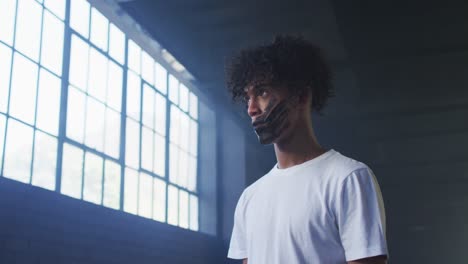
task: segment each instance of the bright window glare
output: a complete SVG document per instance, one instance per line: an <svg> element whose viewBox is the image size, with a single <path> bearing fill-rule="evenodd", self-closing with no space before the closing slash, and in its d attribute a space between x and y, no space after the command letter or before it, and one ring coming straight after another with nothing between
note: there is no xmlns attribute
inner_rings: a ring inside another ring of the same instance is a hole
<svg viewBox="0 0 468 264"><path fill-rule="evenodd" d="M11 46L12 46L13 42L15 17L16 1L14 0L3 0L1 1L0 2L0 40Z"/></svg>
<svg viewBox="0 0 468 264"><path fill-rule="evenodd" d="M3 173L5 177L25 183L30 183L30 172L32 156L33 134L33 129L26 125L10 118L9 117L6 137L4 165Z"/></svg>
<svg viewBox="0 0 468 264"><path fill-rule="evenodd" d="M153 170L152 166L153 162L153 141L154 137L153 136L153 132L149 129L143 126L142 131L142 141L141 162L141 167L149 171Z"/></svg>
<svg viewBox="0 0 468 264"><path fill-rule="evenodd" d="M91 35L90 39L95 45L103 50L103 51L107 51L108 43L108 34L109 22L107 18L95 8L91 8Z"/></svg>
<svg viewBox="0 0 468 264"><path fill-rule="evenodd" d="M126 123L126 147L125 145L126 151L125 164L134 168L139 168L139 163L140 157L139 153L140 139L140 128L137 122L136 122L129 118L127 118Z"/></svg>
<svg viewBox="0 0 468 264"><path fill-rule="evenodd" d="M89 54L89 44L85 43L85 42L75 35L72 34L71 43L70 65L69 82L84 91L86 91L87 87L88 60Z"/></svg>
<svg viewBox="0 0 468 264"><path fill-rule="evenodd" d="M116 209L120 209L120 192L121 170L121 166L117 163L106 159L105 164L105 170L104 191L103 204L108 207Z"/></svg>
<svg viewBox="0 0 468 264"><path fill-rule="evenodd" d="M81 143L85 142L84 141L85 111L86 99L85 94L71 86L69 86L68 93L67 121L66 133L67 137Z"/></svg>
<svg viewBox="0 0 468 264"><path fill-rule="evenodd" d="M56 136L58 135L59 123L60 100L61 80L52 74L42 68L40 71L38 98L37 113L36 126L39 128Z"/></svg>
<svg viewBox="0 0 468 264"><path fill-rule="evenodd" d="M85 0L0 0L0 177L5 177L99 205L188 229L198 230L198 211L199 203L197 193L198 141L198 97L177 76L168 71L175 59L163 48L162 58L170 58L172 62L156 60L150 52L144 50L135 40L129 39L117 25L124 26L118 21L111 22L106 15Z"/></svg>
<svg viewBox="0 0 468 264"><path fill-rule="evenodd" d="M165 150L165 138L155 133L154 136L154 152L153 171L154 173L160 176L165 176L165 159L166 155Z"/></svg>
<svg viewBox="0 0 468 264"><path fill-rule="evenodd" d="M56 161L57 159L57 139L46 134L36 130L35 134L34 153L33 171L32 180L32 184L43 188L51 190L55 190Z"/></svg>
<svg viewBox="0 0 468 264"><path fill-rule="evenodd" d="M61 188L61 193L78 199L82 198L82 183L83 161L83 150L69 144L65 143L63 147L63 160L62 165Z"/></svg>
<svg viewBox="0 0 468 264"><path fill-rule="evenodd" d="M89 32L90 5L86 0L71 0L70 17L70 26L76 31L86 38L88 38Z"/></svg>
<svg viewBox="0 0 468 264"><path fill-rule="evenodd" d="M34 120L36 100L36 87L38 75L38 69L37 65L18 53L14 53L14 57L12 79L10 101L10 105L9 109L11 115L19 119L32 125L34 124Z"/></svg>
<svg viewBox="0 0 468 264"><path fill-rule="evenodd" d="M119 158L120 144L120 114L109 108L106 108L105 125L105 153L115 158Z"/></svg>
<svg viewBox="0 0 468 264"><path fill-rule="evenodd" d="M153 58L147 53L148 52L142 51L141 55L141 59L142 71L141 69L143 79L145 79L148 83L152 84L154 81L154 62Z"/></svg>
<svg viewBox="0 0 468 264"><path fill-rule="evenodd" d="M4 139L5 137L6 127L6 118L4 115L0 114L0 171L1 171L3 159Z"/></svg>
<svg viewBox="0 0 468 264"><path fill-rule="evenodd" d="M124 64L125 56L125 36L123 32L117 27L114 24L110 23L109 30L110 30L109 35L110 40L109 41L109 55L111 56L121 64L123 65Z"/></svg>
<svg viewBox="0 0 468 264"><path fill-rule="evenodd" d="M152 180L152 176L149 175L144 173L140 173L139 186L139 200L138 213L139 215L147 218L151 218L152 216L152 187L153 183Z"/></svg>
<svg viewBox="0 0 468 264"><path fill-rule="evenodd" d="M128 42L128 67L134 71L138 74L140 74L141 58L141 49L134 41L130 40Z"/></svg>
<svg viewBox="0 0 468 264"><path fill-rule="evenodd" d="M180 190L179 195L179 226L183 228L188 228L189 226L189 211L188 213L189 207L189 199L188 194L186 191Z"/></svg>
<svg viewBox="0 0 468 264"><path fill-rule="evenodd" d="M138 200L138 173L137 171L132 169L127 168L125 169L124 194L124 211L129 212L127 213L137 214Z"/></svg>
<svg viewBox="0 0 468 264"><path fill-rule="evenodd" d="M104 123L105 117L105 107L103 104L92 98L88 97L87 102L86 118L85 135L85 144L90 147L102 152L104 147L104 131L105 121Z"/></svg>
<svg viewBox="0 0 468 264"><path fill-rule="evenodd" d="M63 22L58 19L46 10L44 16L42 39L41 56L41 64L55 73L60 76L62 73L62 59L63 53L64 31L64 27Z"/></svg>
<svg viewBox="0 0 468 264"><path fill-rule="evenodd" d="M12 52L10 48L0 43L0 99L0 112L6 113L7 109L9 90L10 82L11 62Z"/></svg>
<svg viewBox="0 0 468 264"><path fill-rule="evenodd" d="M154 178L153 193L153 219L158 221L163 222L165 221L166 213L166 183L160 179Z"/></svg>
<svg viewBox="0 0 468 264"><path fill-rule="evenodd" d="M155 82L154 84L156 88L164 94L168 93L167 92L167 71L163 66L156 62L155 63Z"/></svg>
<svg viewBox="0 0 468 264"><path fill-rule="evenodd" d="M198 197L194 195L190 195L190 229L196 231L198 231L199 227L198 214Z"/></svg>
<svg viewBox="0 0 468 264"><path fill-rule="evenodd" d="M190 114L194 119L198 119L198 98L195 94L191 93L190 94Z"/></svg>
<svg viewBox="0 0 468 264"><path fill-rule="evenodd" d="M122 93L123 75L123 71L121 67L117 64L109 60L108 69L107 92L107 97L106 101L109 106L116 110L120 112L121 111Z"/></svg>
<svg viewBox="0 0 468 264"><path fill-rule="evenodd" d="M168 218L167 220L169 224L174 225L178 225L178 195L179 193L177 188L171 185L168 188Z"/></svg>
<svg viewBox="0 0 468 264"><path fill-rule="evenodd" d="M41 28L42 10L42 6L33 0L18 0L18 11L16 25L16 30L15 45L16 49L23 53L30 58L37 62L39 58L39 51L41 35Z"/></svg>
<svg viewBox="0 0 468 264"><path fill-rule="evenodd" d="M102 194L102 188L103 166L103 159L97 155L86 151L85 156L85 165L84 182L83 195L83 199L96 204L101 204Z"/></svg>
<svg viewBox="0 0 468 264"><path fill-rule="evenodd" d="M107 65L108 59L101 53L92 47L90 50L89 62L89 66L88 93L96 98L101 102L105 102L106 97L107 77Z"/></svg>
<svg viewBox="0 0 468 264"><path fill-rule="evenodd" d="M66 19L65 18L65 9L66 1L64 0L44 0L44 3L45 7L52 11L52 12L62 20Z"/></svg>
<svg viewBox="0 0 468 264"><path fill-rule="evenodd" d="M141 93L140 78L135 74L130 71L127 71L127 106L127 115L135 119L135 120L139 120L140 118L140 95Z"/></svg>

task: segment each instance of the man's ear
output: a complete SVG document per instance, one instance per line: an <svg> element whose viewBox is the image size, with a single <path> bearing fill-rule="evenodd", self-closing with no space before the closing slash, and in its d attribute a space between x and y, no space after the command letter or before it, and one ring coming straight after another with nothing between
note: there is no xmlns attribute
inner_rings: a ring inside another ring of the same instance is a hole
<svg viewBox="0 0 468 264"><path fill-rule="evenodd" d="M298 101L298 106L302 109L306 108L310 108L310 104L312 103L312 93L310 87L306 87L306 89L300 92L297 97Z"/></svg>

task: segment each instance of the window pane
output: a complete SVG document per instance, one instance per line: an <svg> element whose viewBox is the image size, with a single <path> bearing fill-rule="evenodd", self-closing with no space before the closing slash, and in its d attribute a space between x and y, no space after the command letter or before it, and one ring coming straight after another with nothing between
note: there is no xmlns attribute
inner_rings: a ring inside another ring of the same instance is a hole
<svg viewBox="0 0 468 264"><path fill-rule="evenodd" d="M165 159L166 161L165 154L165 138L155 133L154 136L154 157L153 168L153 172L163 177L165 176Z"/></svg>
<svg viewBox="0 0 468 264"><path fill-rule="evenodd" d="M82 180L83 158L83 150L73 146L65 143L63 147L63 160L62 164L61 187L61 193L81 200L82 194Z"/></svg>
<svg viewBox="0 0 468 264"><path fill-rule="evenodd" d="M173 75L169 75L169 99L176 104L178 104L179 94L179 90L178 92L179 86L179 82Z"/></svg>
<svg viewBox="0 0 468 264"><path fill-rule="evenodd" d="M111 108L106 108L106 119L105 124L106 122L105 135L105 153L117 159L119 157L120 147L120 114L110 109Z"/></svg>
<svg viewBox="0 0 468 264"><path fill-rule="evenodd" d="M198 124L196 121L190 120L190 136L189 145L190 145L189 149L191 154L195 156L197 156L198 152L197 150L198 146Z"/></svg>
<svg viewBox="0 0 468 264"><path fill-rule="evenodd" d="M191 156L189 156L189 160L188 179L188 184L187 188L192 191L196 191L197 185L197 160L195 157Z"/></svg>
<svg viewBox="0 0 468 264"><path fill-rule="evenodd" d="M5 145L4 169L3 173L5 177L26 183L30 183L30 172L32 155L33 133L33 129L30 127L19 122L9 118Z"/></svg>
<svg viewBox="0 0 468 264"><path fill-rule="evenodd" d="M154 90L149 86L145 84L143 86L143 109L143 121L142 119L143 124L152 129L154 129L154 119L155 121L154 114L155 107L154 104Z"/></svg>
<svg viewBox="0 0 468 264"><path fill-rule="evenodd" d="M122 68L117 64L109 60L108 68L109 74L108 72L107 89L107 105L120 112L121 110L122 94L123 72Z"/></svg>
<svg viewBox="0 0 468 264"><path fill-rule="evenodd" d="M84 91L88 90L87 89L87 83L88 63L89 49L89 45L83 41L78 37L76 35L72 35L71 42L71 48L69 76L69 82Z"/></svg>
<svg viewBox="0 0 468 264"><path fill-rule="evenodd" d="M127 76L127 115L132 117L137 120L140 120L140 93L141 89L140 82L140 78L132 72L131 71L127 71L128 75Z"/></svg>
<svg viewBox="0 0 468 264"><path fill-rule="evenodd" d="M114 24L110 23L110 29L109 36L110 40L109 47L109 55L111 56L120 63L124 65L125 47L125 36L123 32L116 26Z"/></svg>
<svg viewBox="0 0 468 264"><path fill-rule="evenodd" d="M62 75L62 58L63 54L64 34L64 26L63 22L58 19L48 12L46 11L44 14L43 31L42 35L41 60L41 64L55 73L60 76Z"/></svg>
<svg viewBox="0 0 468 264"><path fill-rule="evenodd" d="M14 59L12 80L10 100L10 114L32 125L34 124L34 120L36 99L36 89L38 69L37 65L35 64L18 53L14 53Z"/></svg>
<svg viewBox="0 0 468 264"><path fill-rule="evenodd" d="M153 177L144 173L140 173L139 188L139 200L138 213L139 215L147 218L151 218L152 216L152 194Z"/></svg>
<svg viewBox="0 0 468 264"><path fill-rule="evenodd" d="M170 147L170 153L169 167L170 165L169 171L170 181L173 183L177 183L178 181L178 173L179 161L178 159L179 155L179 151L177 147L173 144L171 142Z"/></svg>
<svg viewBox="0 0 468 264"><path fill-rule="evenodd" d="M163 66L156 62L155 63L155 82L154 84L156 88L164 94L168 93L167 92L167 71Z"/></svg>
<svg viewBox="0 0 468 264"><path fill-rule="evenodd" d="M96 9L92 7L91 10L91 33L90 40L98 47L105 51L107 51L108 41L108 25L109 23L107 18L101 13Z"/></svg>
<svg viewBox="0 0 468 264"><path fill-rule="evenodd" d="M119 164L110 160L105 160L105 170L104 191L103 204L108 207L115 209L120 209L120 190L121 172L121 168Z"/></svg>
<svg viewBox="0 0 468 264"><path fill-rule="evenodd" d="M154 62L153 58L147 53L148 52L142 51L141 55L142 61L141 60L142 68L142 78L146 80L148 83L153 84L154 82Z"/></svg>
<svg viewBox="0 0 468 264"><path fill-rule="evenodd" d="M34 156L33 167L32 184L41 187L51 190L55 190L56 176L57 143L57 139L46 134L36 130L34 148Z"/></svg>
<svg viewBox="0 0 468 264"><path fill-rule="evenodd" d="M187 192L182 190L180 190L179 197L179 226L183 228L188 228L189 226L189 197Z"/></svg>
<svg viewBox="0 0 468 264"><path fill-rule="evenodd" d="M12 54L11 49L4 45L0 43L0 70L0 85L0 112L6 113L7 109L9 90L10 83L11 61ZM0 26L1 28L1 21ZM0 18L1 20L1 15Z"/></svg>
<svg viewBox="0 0 468 264"><path fill-rule="evenodd" d="M181 83L179 93L180 91L179 100L179 105L182 110L186 112L190 109L188 109L189 103L189 93L188 88L184 85L182 84Z"/></svg>
<svg viewBox="0 0 468 264"><path fill-rule="evenodd" d="M90 9L90 4L85 0L71 0L70 26L79 33L86 38L88 38L89 31Z"/></svg>
<svg viewBox="0 0 468 264"><path fill-rule="evenodd" d="M128 42L128 67L133 70L138 74L140 74L141 51L141 49L134 41L130 40Z"/></svg>
<svg viewBox="0 0 468 264"><path fill-rule="evenodd" d="M66 1L62 0L45 0L44 3L45 7L49 9L50 10L61 19L64 20L65 18L65 9Z"/></svg>
<svg viewBox="0 0 468 264"><path fill-rule="evenodd" d="M164 135L166 134L166 109L167 105L166 98L158 93L155 93L155 129L159 134Z"/></svg>
<svg viewBox="0 0 468 264"><path fill-rule="evenodd" d="M154 185L153 186L153 219L158 221L163 222L165 221L166 213L166 183L160 179L154 178L153 181Z"/></svg>
<svg viewBox="0 0 468 264"><path fill-rule="evenodd" d="M185 150L183 151L188 151L189 149L189 141L190 129L189 125L190 123L189 119L190 119L188 115L182 112L180 112L180 139L179 141L181 149Z"/></svg>
<svg viewBox="0 0 468 264"><path fill-rule="evenodd" d="M177 183L178 185L183 187L187 187L188 179L188 164L189 162L187 153L183 151L179 151L178 164L179 164L178 173L178 179Z"/></svg>
<svg viewBox="0 0 468 264"><path fill-rule="evenodd" d="M88 96L87 103L86 117L85 140L85 144L90 147L102 152L104 144L104 129L105 107L103 104Z"/></svg>
<svg viewBox="0 0 468 264"><path fill-rule="evenodd" d="M32 59L37 62L39 57L39 50L41 35L41 29L42 9L41 5L36 2L32 0L18 0L18 9L16 25L15 45L16 49L20 51Z"/></svg>
<svg viewBox="0 0 468 264"><path fill-rule="evenodd" d="M108 59L101 53L92 47L90 50L89 65L88 93L96 98L102 102L105 102L106 95L107 79L107 63Z"/></svg>
<svg viewBox="0 0 468 264"><path fill-rule="evenodd" d="M67 116L67 120L66 124L67 128L66 131L67 137L76 141L80 143L84 143L84 136L85 114L85 94L71 86L69 86L68 93Z"/></svg>
<svg viewBox="0 0 468 264"><path fill-rule="evenodd" d="M174 225L178 225L178 189L171 185L168 188L168 223Z"/></svg>
<svg viewBox="0 0 468 264"><path fill-rule="evenodd" d="M178 108L177 108L172 105L171 104L170 123L170 141L175 143L175 144L179 145L180 135L180 116Z"/></svg>
<svg viewBox="0 0 468 264"><path fill-rule="evenodd" d="M143 126L142 129L142 157L141 164L142 168L143 168L149 171L152 171L153 169L152 165L153 161L153 137L154 139L153 133L151 130Z"/></svg>
<svg viewBox="0 0 468 264"><path fill-rule="evenodd" d="M59 120L60 102L61 80L52 74L45 70L41 68L40 73L39 84L37 113L36 126L41 129L54 135L58 135ZM69 120L69 122L73 122L76 120Z"/></svg>
<svg viewBox="0 0 468 264"><path fill-rule="evenodd" d="M198 214L198 197L197 197L194 195L190 195L190 229L196 231L198 231L199 227Z"/></svg>
<svg viewBox="0 0 468 264"><path fill-rule="evenodd" d="M194 119L198 119L198 98L195 94L191 93L190 94L190 114Z"/></svg>
<svg viewBox="0 0 468 264"><path fill-rule="evenodd" d="M138 189L138 172L134 170L127 168L125 170L124 193L124 210L129 213L136 214L137 214Z"/></svg>
<svg viewBox="0 0 468 264"><path fill-rule="evenodd" d="M102 188L103 166L103 159L95 154L86 151L85 156L85 167L84 182L83 195L83 199L96 204L101 204L102 194Z"/></svg>
<svg viewBox="0 0 468 264"><path fill-rule="evenodd" d="M6 128L6 118L4 115L0 114L0 173L1 171L3 159L3 155L4 143Z"/></svg>
<svg viewBox="0 0 468 264"><path fill-rule="evenodd" d="M16 1L14 0L4 0L0 1L0 39L9 45L12 46L13 42L14 28L16 7Z"/></svg>
<svg viewBox="0 0 468 264"><path fill-rule="evenodd" d="M126 121L126 154L125 161L126 165L130 166L134 168L139 168L139 160L140 154L139 156L140 142L140 131L139 124L131 119L127 118Z"/></svg>

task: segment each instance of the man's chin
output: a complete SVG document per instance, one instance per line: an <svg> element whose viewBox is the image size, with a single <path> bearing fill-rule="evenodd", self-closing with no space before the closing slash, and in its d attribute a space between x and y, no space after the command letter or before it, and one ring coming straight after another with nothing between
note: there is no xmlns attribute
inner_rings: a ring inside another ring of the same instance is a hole
<svg viewBox="0 0 468 264"><path fill-rule="evenodd" d="M258 141L259 139L260 144L264 145L268 145L273 144L276 138L276 137L273 136L269 134L268 135L262 134L258 134L257 132Z"/></svg>

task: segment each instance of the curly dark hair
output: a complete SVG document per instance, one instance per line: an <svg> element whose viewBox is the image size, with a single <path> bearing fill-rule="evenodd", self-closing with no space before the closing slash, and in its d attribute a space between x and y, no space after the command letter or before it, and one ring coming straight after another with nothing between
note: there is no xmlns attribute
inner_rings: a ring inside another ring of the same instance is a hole
<svg viewBox="0 0 468 264"><path fill-rule="evenodd" d="M226 77L227 87L231 94L232 98L235 102L241 101L245 95L245 88L250 85L263 84L278 85L282 85L286 87L291 95L302 96L309 88L312 93L312 99L311 110L320 113L323 108L326 104L328 99L334 95L332 83L332 72L322 53L321 49L299 36L276 36L272 43L252 48L242 50L236 55L232 57L226 66Z"/></svg>

